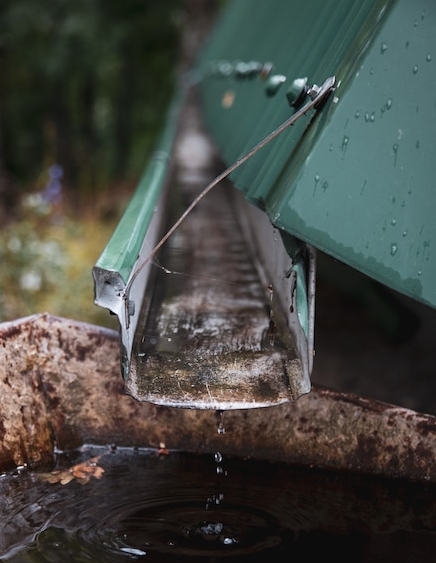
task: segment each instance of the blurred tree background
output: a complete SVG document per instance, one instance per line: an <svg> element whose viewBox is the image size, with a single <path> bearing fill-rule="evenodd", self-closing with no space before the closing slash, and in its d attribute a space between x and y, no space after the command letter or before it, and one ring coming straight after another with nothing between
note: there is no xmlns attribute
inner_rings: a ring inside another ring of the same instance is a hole
<svg viewBox="0 0 436 563"><path fill-rule="evenodd" d="M93 305L92 266L107 242L140 175L160 129L174 88L179 63L182 32L200 12L213 10L216 3L206 0L77 0L3 0L0 4L0 217L2 224L0 239L0 322L42 311L99 324L110 324L108 313Z"/></svg>
<svg viewBox="0 0 436 563"><path fill-rule="evenodd" d="M52 163L58 163L63 169L63 185L74 192L74 200L80 202L82 196L92 194L114 180L137 175L150 148L168 102L174 80L182 5L181 0L75 0L11 0L0 3L0 172L4 204L8 202Z"/></svg>

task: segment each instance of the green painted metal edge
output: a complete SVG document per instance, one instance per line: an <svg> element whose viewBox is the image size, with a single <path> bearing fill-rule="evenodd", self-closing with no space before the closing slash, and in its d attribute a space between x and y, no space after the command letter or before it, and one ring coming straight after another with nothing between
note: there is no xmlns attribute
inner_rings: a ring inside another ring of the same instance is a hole
<svg viewBox="0 0 436 563"><path fill-rule="evenodd" d="M169 109L164 127L153 154L148 162L134 194L129 203L119 223L102 253L95 264L94 270L98 269L109 272L117 273L126 285L137 259L146 233L149 227L155 207L169 172L171 154L177 130L178 116L183 98L182 93L177 93Z"/></svg>

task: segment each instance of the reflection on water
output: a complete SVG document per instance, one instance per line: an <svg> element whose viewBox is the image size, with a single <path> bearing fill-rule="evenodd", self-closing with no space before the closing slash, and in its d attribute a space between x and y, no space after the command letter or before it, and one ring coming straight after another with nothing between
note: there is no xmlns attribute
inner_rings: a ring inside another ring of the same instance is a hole
<svg viewBox="0 0 436 563"><path fill-rule="evenodd" d="M104 473L81 484L76 478L64 485L59 482L49 483L38 473L19 470L0 479L0 504L2 524L0 532L0 561L23 562L118 562L141 560L154 562L217 561L304 561L319 560L320 549L325 558L331 556L337 561L397 561L418 563L433 560L436 547L436 517L435 486L336 474L251 460L229 459L220 452L204 456L161 450L108 449L88 446L80 451L58 457L57 469L63 469L96 455Z"/></svg>

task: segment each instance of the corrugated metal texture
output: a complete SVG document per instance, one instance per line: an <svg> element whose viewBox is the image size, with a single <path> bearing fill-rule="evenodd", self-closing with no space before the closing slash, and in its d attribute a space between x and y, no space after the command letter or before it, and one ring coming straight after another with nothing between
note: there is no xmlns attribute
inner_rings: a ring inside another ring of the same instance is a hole
<svg viewBox="0 0 436 563"><path fill-rule="evenodd" d="M348 53L364 23L373 31L378 14L385 9L387 1L378 2L375 10L373 0L361 2L347 0L329 1L312 0L303 4L295 2L276 0L267 3L239 0L231 4L201 58L200 68L207 69L209 64L220 60L273 62L274 66L273 72L285 75L289 81L302 76L308 76L310 81L320 83L336 72L340 63ZM206 122L211 128L226 161L231 162L248 150L292 114L284 94L288 84L273 99L265 96L264 85L258 80L237 80L232 76L225 78L212 76L200 85ZM296 143L307 126L307 119L271 144L242 168L234 173L233 178L242 189L254 200L265 195L264 183L271 185L295 148ZM234 102L230 108L222 108L223 95L229 92L234 93Z"/></svg>
<svg viewBox="0 0 436 563"><path fill-rule="evenodd" d="M265 96L264 85L257 79L207 76L199 86L205 120L227 163L235 161L292 114L284 93L294 78L307 76L309 84L321 84L328 76L336 75L337 89L323 109L302 119L234 173L231 178L250 200L265 208L274 224L395 289L432 306L436 306L436 258L430 250L436 239L433 186L436 164L433 155L436 143L435 75L436 45L436 5L429 0L397 1L311 0L304 3L274 0L267 3L239 0L229 5L199 61L199 67L204 70L216 60L274 62L274 72L286 75L287 81L273 98ZM233 104L222 104L226 96Z"/></svg>

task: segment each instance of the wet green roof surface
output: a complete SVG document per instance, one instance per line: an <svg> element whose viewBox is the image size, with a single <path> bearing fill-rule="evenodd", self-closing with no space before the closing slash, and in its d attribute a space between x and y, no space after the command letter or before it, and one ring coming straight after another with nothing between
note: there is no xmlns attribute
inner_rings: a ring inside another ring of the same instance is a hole
<svg viewBox="0 0 436 563"><path fill-rule="evenodd" d="M409 1L311 0L303 3L286 0L238 0L229 3L198 61L198 70L205 77L198 86L205 123L215 140L226 164L231 164L290 116L294 110L288 104L286 93L295 78L308 77L308 85L322 84L327 77L336 75L336 89L322 109L308 114L232 174L232 180L250 201L265 209L275 225L398 291L432 306L436 306L436 256L433 250L436 240L434 183L436 174L436 4L430 0ZM274 95L266 95L266 88L272 87L237 62L270 63L274 65L270 75L286 79Z"/></svg>

